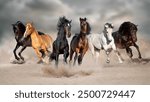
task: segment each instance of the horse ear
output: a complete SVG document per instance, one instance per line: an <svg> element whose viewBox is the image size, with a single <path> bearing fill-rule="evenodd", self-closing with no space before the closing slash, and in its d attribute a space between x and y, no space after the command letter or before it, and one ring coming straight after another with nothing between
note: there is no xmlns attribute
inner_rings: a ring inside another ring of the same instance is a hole
<svg viewBox="0 0 150 102"><path fill-rule="evenodd" d="M73 20L70 20L70 24L72 21Z"/></svg>
<svg viewBox="0 0 150 102"><path fill-rule="evenodd" d="M86 21L87 19L85 16L84 20Z"/></svg>

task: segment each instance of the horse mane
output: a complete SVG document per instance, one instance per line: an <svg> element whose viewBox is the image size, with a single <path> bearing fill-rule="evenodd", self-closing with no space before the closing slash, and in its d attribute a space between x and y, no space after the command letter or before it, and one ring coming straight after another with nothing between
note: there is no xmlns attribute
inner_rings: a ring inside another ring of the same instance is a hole
<svg viewBox="0 0 150 102"><path fill-rule="evenodd" d="M89 23L87 21L87 35L90 34L91 30L91 27Z"/></svg>
<svg viewBox="0 0 150 102"><path fill-rule="evenodd" d="M69 22L68 18L67 20L65 16L62 17L59 17L59 19L57 25L57 30L60 30L61 26L66 22Z"/></svg>
<svg viewBox="0 0 150 102"><path fill-rule="evenodd" d="M120 27L119 28L118 32L120 33L129 32L132 30L138 30L137 26L134 24L128 21L129 22L126 22L122 23Z"/></svg>

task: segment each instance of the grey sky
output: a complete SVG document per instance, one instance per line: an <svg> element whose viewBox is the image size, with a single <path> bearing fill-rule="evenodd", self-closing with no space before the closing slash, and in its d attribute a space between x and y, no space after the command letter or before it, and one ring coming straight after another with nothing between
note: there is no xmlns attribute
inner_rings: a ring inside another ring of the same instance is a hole
<svg viewBox="0 0 150 102"><path fill-rule="evenodd" d="M92 32L100 32L103 28L104 23L108 22L112 22L115 26L115 30L117 30L120 24L125 21L131 21L138 25L139 30L139 34L146 36L149 35L150 29L149 30L150 22L150 11L149 13L150 7L150 0L1 0L0 3L0 37L0 41L2 40L4 36L11 37L13 36L13 32L12 29L11 24L17 22L15 21L20 20L25 23L31 21L35 24L35 26L37 29L47 33L57 33L56 26L58 18L63 15L70 19L72 19L72 32L75 33L75 32L79 32L79 17L87 17L89 22L90 23L92 28Z"/></svg>

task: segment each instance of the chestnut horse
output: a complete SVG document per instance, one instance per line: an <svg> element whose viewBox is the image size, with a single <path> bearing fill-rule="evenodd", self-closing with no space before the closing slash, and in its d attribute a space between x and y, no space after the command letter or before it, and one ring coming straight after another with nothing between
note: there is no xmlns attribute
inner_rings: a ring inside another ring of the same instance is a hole
<svg viewBox="0 0 150 102"><path fill-rule="evenodd" d="M116 47L122 49L126 49L126 51L130 58L132 59L133 54L132 53L132 48L131 50L130 46L134 46L137 50L138 51L139 59L143 58L141 56L141 54L139 48L139 46L135 43L137 42L137 38L136 33L138 29L137 30L137 25L134 24L130 22L125 22L120 25L122 26L120 26L118 31L114 32L113 31L113 36L115 41Z"/></svg>
<svg viewBox="0 0 150 102"><path fill-rule="evenodd" d="M22 40L24 43L24 39L30 36L31 38L31 42L32 46L36 53L39 59L38 63L43 63L44 61L44 59L42 59L46 56L44 55L48 56L49 52L48 48L49 49L50 48L51 53L52 51L52 45L53 41L52 37L46 34L44 34L40 35L35 28L32 23L27 23L26 25L26 29L23 37Z"/></svg>
<svg viewBox="0 0 150 102"><path fill-rule="evenodd" d="M74 64L72 65L75 65L77 58L78 60L78 61L79 66L82 62L82 60L84 56L88 49L88 42L87 35L90 34L91 29L89 23L88 23L86 18L79 18L80 22L80 32L79 34L75 34L75 35L72 39L70 45L70 63L71 63L74 52L75 52L74 60Z"/></svg>

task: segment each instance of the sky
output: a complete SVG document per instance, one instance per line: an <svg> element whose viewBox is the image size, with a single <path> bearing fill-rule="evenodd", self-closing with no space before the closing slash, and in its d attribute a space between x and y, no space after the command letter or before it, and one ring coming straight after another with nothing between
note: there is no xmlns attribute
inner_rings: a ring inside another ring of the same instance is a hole
<svg viewBox="0 0 150 102"><path fill-rule="evenodd" d="M117 30L120 25L125 21L130 21L138 25L138 36L142 36L147 38L148 40L150 37L150 33L149 35L150 29L149 30L150 24L150 11L149 13L150 7L150 0L0 0L0 42L4 41L6 37L12 39L14 36L11 24L15 23L19 20L23 22L25 24L28 22L33 22L34 26L39 30L46 33L52 34L56 34L57 32L56 26L58 21L59 17L64 16L70 20L72 20L72 34L77 33L80 31L79 26L79 18L82 17L86 17L91 26L93 34L94 33L100 33L103 29L103 25L107 22L113 23L115 28L114 27L114 31Z"/></svg>

